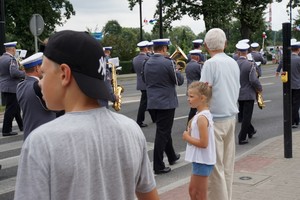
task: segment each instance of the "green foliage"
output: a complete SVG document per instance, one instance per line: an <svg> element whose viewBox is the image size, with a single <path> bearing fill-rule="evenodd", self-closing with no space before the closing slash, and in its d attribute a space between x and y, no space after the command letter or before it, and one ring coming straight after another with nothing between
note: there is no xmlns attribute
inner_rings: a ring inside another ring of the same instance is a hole
<svg viewBox="0 0 300 200"><path fill-rule="evenodd" d="M132 68L133 68L132 64L132 60L128 61L120 61L120 66L122 66L122 72L121 70L120 74L126 74L133 73Z"/></svg>
<svg viewBox="0 0 300 200"><path fill-rule="evenodd" d="M75 15L75 12L71 3L67 0L58 0L40 1L14 0L5 1L5 8L6 30L6 41L11 41L15 40L18 41L18 47L23 49L27 49L30 55L34 50L34 36L30 33L29 23L31 18L33 14L40 14L43 18L45 25L43 33L38 37L44 39L48 37L55 29L56 25L63 25L63 23L73 15Z"/></svg>
<svg viewBox="0 0 300 200"><path fill-rule="evenodd" d="M138 34L139 30L135 28L122 28L117 21L114 20L107 22L104 28L103 29L104 36L102 41L101 41L103 46L112 46L113 48L111 57L119 57L120 60L131 60L136 54L136 44L138 43L139 39L139 38Z"/></svg>

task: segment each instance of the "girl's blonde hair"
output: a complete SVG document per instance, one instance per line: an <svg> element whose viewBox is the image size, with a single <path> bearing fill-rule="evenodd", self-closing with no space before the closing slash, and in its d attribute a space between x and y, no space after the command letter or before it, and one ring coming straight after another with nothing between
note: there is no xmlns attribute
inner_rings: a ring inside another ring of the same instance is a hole
<svg viewBox="0 0 300 200"><path fill-rule="evenodd" d="M211 99L212 95L212 87L206 82L207 83L196 81L192 82L189 86L188 89L195 89L200 95L204 95L207 99L208 104L209 103Z"/></svg>

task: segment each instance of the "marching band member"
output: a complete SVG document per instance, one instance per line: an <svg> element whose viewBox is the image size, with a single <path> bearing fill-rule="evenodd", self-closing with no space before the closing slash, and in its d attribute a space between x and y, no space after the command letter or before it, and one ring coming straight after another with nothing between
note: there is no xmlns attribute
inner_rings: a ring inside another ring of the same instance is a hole
<svg viewBox="0 0 300 200"><path fill-rule="evenodd" d="M175 153L173 146L171 133L173 124L176 106L178 108L178 102L176 90L176 86L184 84L184 78L180 72L176 69L175 62L170 58L166 57L168 51L168 47L170 43L170 39L159 39L153 40L154 48L154 54L147 61L144 66L143 74L146 85L147 95L147 109L155 114L156 120L156 132L154 148L153 166L155 174L167 173L171 171L171 167L166 167L163 161L164 153L165 152L168 158L169 164L172 165L180 158L180 154Z"/></svg>
<svg viewBox="0 0 300 200"><path fill-rule="evenodd" d="M202 64L199 63L200 59L200 55L201 51L199 50L191 50L189 53L191 58L190 62L187 63L185 71L187 80L187 87L194 81L199 81L201 77L201 72ZM188 123L192 117L196 114L197 110L196 108L190 108L190 110L188 118Z"/></svg>
<svg viewBox="0 0 300 200"><path fill-rule="evenodd" d="M240 86L241 84L240 90L238 102L239 102L239 119L242 123L240 132L238 137L240 146L248 143L247 136L248 134L248 138L252 138L256 131L251 122L253 112L254 102L256 98L256 93L262 91L262 87L257 77L255 65L247 59L248 50L250 46L246 43L239 43L235 45L239 52L239 57L237 61L240 69Z"/></svg>
<svg viewBox="0 0 300 200"><path fill-rule="evenodd" d="M16 46L17 42L9 42L4 44L6 52L1 56L0 63L0 85L1 93L6 105L5 110L2 131L2 136L8 136L17 135L17 132L12 132L12 123L14 118L15 118L21 131L23 130L23 123L20 112L20 108L17 100L16 93L17 84L23 79L25 78L25 72L20 70L17 61L14 57L16 53Z"/></svg>
<svg viewBox="0 0 300 200"><path fill-rule="evenodd" d="M41 90L38 84L39 81L42 76L40 68L42 61L43 57L43 53L39 52L21 61L26 73L26 77L24 81L20 82L17 86L17 90L16 93L19 104L23 114L24 126L24 141L30 133L32 131L39 126L56 118L56 113L48 110L43 99L42 100Z"/></svg>
<svg viewBox="0 0 300 200"><path fill-rule="evenodd" d="M147 55L148 49L148 41L141 41L143 42L139 42L137 45L140 50L140 52L137 56L133 58L133 67L135 72L137 76L136 89L141 91L140 103L137 116L137 120L136 121L140 127L148 127L146 126L148 125L143 123L145 119L145 114L147 107L147 98L146 85L142 78L142 73L141 75L143 65L146 59L149 59L149 56Z"/></svg>
<svg viewBox="0 0 300 200"><path fill-rule="evenodd" d="M203 40L201 39L197 39L193 41L192 40L193 46L193 50L200 50L199 56L200 56L199 62L203 62L201 63L205 62L206 59L204 54L202 54L202 50L201 50L203 42ZM190 54L187 55L188 59L187 61L188 63L191 59Z"/></svg>
<svg viewBox="0 0 300 200"><path fill-rule="evenodd" d="M251 54L253 59L257 66L258 70L258 77L262 76L261 75L261 67L262 63L264 66L267 62L267 61L263 56L258 50L259 48L259 44L255 42L251 44Z"/></svg>

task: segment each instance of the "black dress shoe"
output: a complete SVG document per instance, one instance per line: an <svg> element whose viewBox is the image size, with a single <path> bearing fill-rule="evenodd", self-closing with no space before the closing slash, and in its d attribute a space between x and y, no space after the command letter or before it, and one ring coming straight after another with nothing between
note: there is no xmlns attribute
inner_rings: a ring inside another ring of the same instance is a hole
<svg viewBox="0 0 300 200"><path fill-rule="evenodd" d="M292 128L298 128L298 125L294 124L293 123Z"/></svg>
<svg viewBox="0 0 300 200"><path fill-rule="evenodd" d="M174 165L176 162L176 161L180 159L180 154L176 154L176 159L173 161L169 162L170 165Z"/></svg>
<svg viewBox="0 0 300 200"><path fill-rule="evenodd" d="M6 137L4 136L9 136L18 135L18 133L16 132L11 132L9 133L2 133L3 136Z"/></svg>
<svg viewBox="0 0 300 200"><path fill-rule="evenodd" d="M149 126L147 124L141 123L143 124L139 124L139 125L141 128Z"/></svg>
<svg viewBox="0 0 300 200"><path fill-rule="evenodd" d="M154 173L157 174L162 174L167 173L171 171L171 168L170 167L166 167L163 169L159 170L155 170Z"/></svg>
<svg viewBox="0 0 300 200"><path fill-rule="evenodd" d="M252 138L255 133L256 135L257 130L252 131L254 132L248 134L248 138L252 139L250 138Z"/></svg>
<svg viewBox="0 0 300 200"><path fill-rule="evenodd" d="M248 142L247 138L246 140L239 140L239 145L243 145L248 143Z"/></svg>

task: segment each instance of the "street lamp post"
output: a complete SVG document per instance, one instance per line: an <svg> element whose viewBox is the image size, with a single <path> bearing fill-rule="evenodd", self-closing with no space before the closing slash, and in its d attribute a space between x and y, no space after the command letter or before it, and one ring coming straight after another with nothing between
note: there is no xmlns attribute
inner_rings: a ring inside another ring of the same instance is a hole
<svg viewBox="0 0 300 200"><path fill-rule="evenodd" d="M139 5L140 19L140 41L143 41L143 36L142 21L142 0L139 0Z"/></svg>
<svg viewBox="0 0 300 200"><path fill-rule="evenodd" d="M4 0L0 0L0 55L5 52L5 49L3 43L5 43L5 10L4 5L5 7Z"/></svg>
<svg viewBox="0 0 300 200"><path fill-rule="evenodd" d="M159 0L159 27L160 39L164 38L163 37L163 27L162 12L162 0Z"/></svg>

